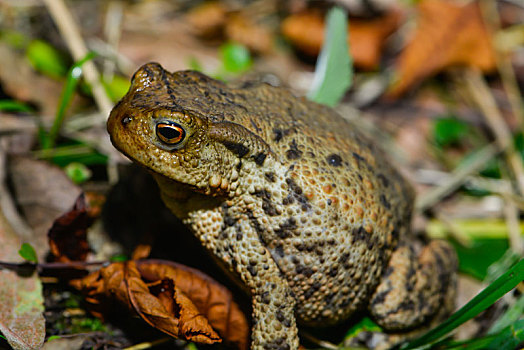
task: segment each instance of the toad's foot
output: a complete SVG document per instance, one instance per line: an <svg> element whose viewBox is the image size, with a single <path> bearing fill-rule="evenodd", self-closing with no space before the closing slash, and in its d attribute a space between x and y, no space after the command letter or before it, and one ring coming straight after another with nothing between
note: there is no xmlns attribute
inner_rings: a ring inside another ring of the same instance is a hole
<svg viewBox="0 0 524 350"><path fill-rule="evenodd" d="M444 299L455 296L455 273L457 266L457 259L455 251L446 241L434 240L422 248L417 255L416 248L418 242L402 244L393 254L385 274L373 296L369 305L370 312L375 321L385 330L407 330L427 322L438 314L443 315L449 314L453 308L453 303Z"/></svg>

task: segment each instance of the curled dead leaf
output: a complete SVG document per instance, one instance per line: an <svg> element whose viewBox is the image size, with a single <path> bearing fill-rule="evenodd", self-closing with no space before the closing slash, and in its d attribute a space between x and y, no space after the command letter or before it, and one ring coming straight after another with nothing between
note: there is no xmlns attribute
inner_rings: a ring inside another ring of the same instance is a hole
<svg viewBox="0 0 524 350"><path fill-rule="evenodd" d="M475 67L484 72L492 71L496 65L495 52L492 43L492 37L485 25L480 9L478 1L472 1L465 4L456 1L440 0L423 0L418 5L418 20L414 35L399 57L397 65L397 76L388 93L389 97L396 98L426 78L450 67L457 66Z"/></svg>
<svg viewBox="0 0 524 350"><path fill-rule="evenodd" d="M247 319L233 299L230 292L211 278L196 270L172 262L156 260L141 260L122 263L114 263L81 279L71 281L72 285L86 294L86 300L96 307L95 314L100 317L104 301L116 299L136 312L150 325L174 337L207 344L221 342L221 335L227 342L235 345L240 349L248 349L249 329Z"/></svg>
<svg viewBox="0 0 524 350"><path fill-rule="evenodd" d="M248 349L250 328L246 316L234 300L233 296L229 290L210 277L199 271L186 266L169 261L157 260L145 260L137 261L137 267L144 279L150 281L160 280L167 277L173 280L177 288L190 298L199 311L206 316L212 326L223 337L226 342L236 345L240 349Z"/></svg>
<svg viewBox="0 0 524 350"><path fill-rule="evenodd" d="M401 13L397 11L391 11L381 17L375 19L367 20L353 18L349 20L348 39L350 50L355 66L368 70L376 69L380 61L382 48L385 40L398 26L402 17ZM309 55L314 56L318 55L323 44L325 27L323 14L317 11L309 10L289 16L282 23L281 29L284 36L295 46L300 50Z"/></svg>
<svg viewBox="0 0 524 350"><path fill-rule="evenodd" d="M92 224L93 219L89 214L84 195L82 192L78 197L71 210L58 217L54 222L48 233L49 243L51 252L57 261L63 262L76 261L85 261L90 250L87 240L87 228Z"/></svg>

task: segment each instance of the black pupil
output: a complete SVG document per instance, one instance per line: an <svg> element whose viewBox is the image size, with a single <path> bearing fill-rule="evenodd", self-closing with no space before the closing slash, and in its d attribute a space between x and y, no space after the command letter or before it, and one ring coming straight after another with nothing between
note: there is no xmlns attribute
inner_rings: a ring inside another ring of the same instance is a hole
<svg viewBox="0 0 524 350"><path fill-rule="evenodd" d="M181 134L181 131L175 127L173 126L161 126L158 131L163 137L169 140L179 138Z"/></svg>

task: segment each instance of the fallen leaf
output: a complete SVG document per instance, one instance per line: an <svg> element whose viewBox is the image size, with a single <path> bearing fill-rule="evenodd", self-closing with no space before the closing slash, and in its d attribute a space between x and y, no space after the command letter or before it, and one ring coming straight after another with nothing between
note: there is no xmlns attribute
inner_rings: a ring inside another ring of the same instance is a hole
<svg viewBox="0 0 524 350"><path fill-rule="evenodd" d="M394 98L399 96L424 79L450 67L457 66L475 67L484 72L492 71L496 64L491 35L484 24L478 1L473 1L463 4L455 1L443 0L424 0L418 3L418 21L415 32L411 40L398 58L396 78L388 92L388 96Z"/></svg>
<svg viewBox="0 0 524 350"><path fill-rule="evenodd" d="M48 232L49 244L51 252L57 261L63 262L76 261L85 261L90 250L87 240L87 230L94 220L89 214L85 201L85 197L82 192L79 196L71 209L56 219Z"/></svg>
<svg viewBox="0 0 524 350"><path fill-rule="evenodd" d="M253 21L251 17L244 13L232 13L229 17L226 23L225 30L226 37L230 40L241 44L253 51L259 53L268 53L272 51L273 47L274 35L269 29L269 28L255 21Z"/></svg>
<svg viewBox="0 0 524 350"><path fill-rule="evenodd" d="M207 344L221 342L221 338L214 330L206 318L183 292L178 288L173 280L167 277L146 284L136 266L136 262L130 261L123 263L114 263L81 279L70 281L73 286L87 294L86 301L98 307L96 313L100 312L105 300L116 299L137 313L148 323L152 326L174 337Z"/></svg>
<svg viewBox="0 0 524 350"><path fill-rule="evenodd" d="M36 272L27 275L19 274L15 271L0 268L0 333L4 335L11 346L16 350L38 349L43 345L45 334L45 320L43 316L44 309L43 305L42 286ZM0 209L0 261L13 262L21 262L24 260L17 254L22 242L8 223Z"/></svg>
<svg viewBox="0 0 524 350"><path fill-rule="evenodd" d="M53 223L54 219L70 209L81 191L79 187L73 184L61 169L46 162L24 157L10 157L8 164L9 168L9 175L12 184L14 195L26 221L33 230L33 236L30 241L37 252L39 261L44 261L48 250L47 232Z"/></svg>
<svg viewBox="0 0 524 350"><path fill-rule="evenodd" d="M205 38L212 38L223 35L223 29L227 21L228 10L222 2L216 1L208 1L194 7L190 10L186 16L186 20L195 34Z"/></svg>
<svg viewBox="0 0 524 350"><path fill-rule="evenodd" d="M359 68L367 70L372 70L377 68L380 61L382 47L386 38L398 27L402 16L400 12L396 11L391 11L383 16L375 19L368 20L352 18L349 19L349 33L348 37L349 49L354 61L354 65ZM317 11L309 10L287 17L282 23L281 29L283 35L295 46L300 50L309 55L314 56L318 55L323 44L325 27L323 14Z"/></svg>
<svg viewBox="0 0 524 350"><path fill-rule="evenodd" d="M176 287L189 297L201 314L206 316L212 326L226 342L234 344L240 349L248 349L250 328L245 315L240 308L234 301L233 296L229 290L210 277L200 271L181 264L170 261L149 259L150 260L141 260L136 262L138 269L145 280L152 281L160 280L166 277L174 281Z"/></svg>

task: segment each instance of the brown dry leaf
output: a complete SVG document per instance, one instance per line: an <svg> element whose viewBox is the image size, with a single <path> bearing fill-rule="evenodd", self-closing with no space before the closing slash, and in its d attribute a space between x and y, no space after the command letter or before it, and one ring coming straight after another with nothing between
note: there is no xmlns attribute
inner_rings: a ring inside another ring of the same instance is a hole
<svg viewBox="0 0 524 350"><path fill-rule="evenodd" d="M418 8L419 15L417 27L413 37L398 59L396 79L387 95L394 98L399 96L427 77L453 66L465 66L477 68L485 72L492 71L496 65L495 54L492 44L492 38L484 24L478 1L473 1L463 5L457 2L445 0L424 0L419 3Z"/></svg>
<svg viewBox="0 0 524 350"><path fill-rule="evenodd" d="M207 344L220 343L221 339L211 326L208 321L185 295L175 287L173 281L169 282L169 278L163 279L161 283L164 288L158 288L158 282L152 284L151 288L143 281L134 261L122 263L114 263L79 280L75 280L71 282L74 287L81 290L88 295L87 301L97 305L105 298L116 299L136 312L148 323L152 326L174 337Z"/></svg>
<svg viewBox="0 0 524 350"><path fill-rule="evenodd" d="M274 35L268 28L254 21L249 17L242 13L235 13L231 15L226 23L225 30L226 37L231 40L242 44L251 50L258 53L268 53L272 51L273 47Z"/></svg>
<svg viewBox="0 0 524 350"><path fill-rule="evenodd" d="M222 35L224 26L227 21L228 10L222 2L216 1L208 1L210 2L205 2L191 9L186 16L186 20L196 34L205 38L213 38Z"/></svg>
<svg viewBox="0 0 524 350"><path fill-rule="evenodd" d="M16 350L38 349L43 345L45 334L45 320L43 316L44 309L43 304L42 285L35 271L30 276L24 275L6 269L0 269L0 333L4 335L11 346ZM21 258L17 253L21 246L22 242L8 223L0 207L0 260L10 262L23 262Z"/></svg>
<svg viewBox="0 0 524 350"><path fill-rule="evenodd" d="M73 184L61 169L46 162L24 157L12 157L8 164L13 191L18 204L21 209L25 219L34 232L34 236L31 240L40 260L43 260L48 251L47 233L56 218L71 208L81 191L79 187Z"/></svg>
<svg viewBox="0 0 524 350"><path fill-rule="evenodd" d="M189 297L197 308L209 321L212 326L223 337L226 342L234 344L240 349L248 349L250 329L248 322L245 315L234 301L231 292L226 288L210 277L199 271L180 264L169 261L157 260L145 260L137 261L137 267L144 279L148 281L156 281L168 278L174 281L176 287Z"/></svg>
<svg viewBox="0 0 524 350"><path fill-rule="evenodd" d="M195 7L187 14L186 19L193 32L197 35L207 40L226 38L244 45L251 50L258 53L268 53L272 51L273 47L274 35L268 27L254 20L254 16L243 9L239 11L234 11L222 2L214 1L209 2L205 2Z"/></svg>
<svg viewBox="0 0 524 350"><path fill-rule="evenodd" d="M78 261L85 261L90 250L87 240L87 229L93 223L93 218L89 216L88 210L85 201L85 196L82 192L78 197L75 203L71 209L56 219L53 224L48 233L50 249L56 260L61 262Z"/></svg>
<svg viewBox="0 0 524 350"><path fill-rule="evenodd" d="M380 61L382 47L385 40L399 25L402 15L397 11L392 11L379 18L370 20L354 19L349 19L349 38L348 38L350 50L355 66L364 69L369 70L376 69ZM284 36L290 40L292 44L305 53L312 56L318 55L322 46L324 38L324 15L317 11L310 10L287 17L282 23L281 29Z"/></svg>

